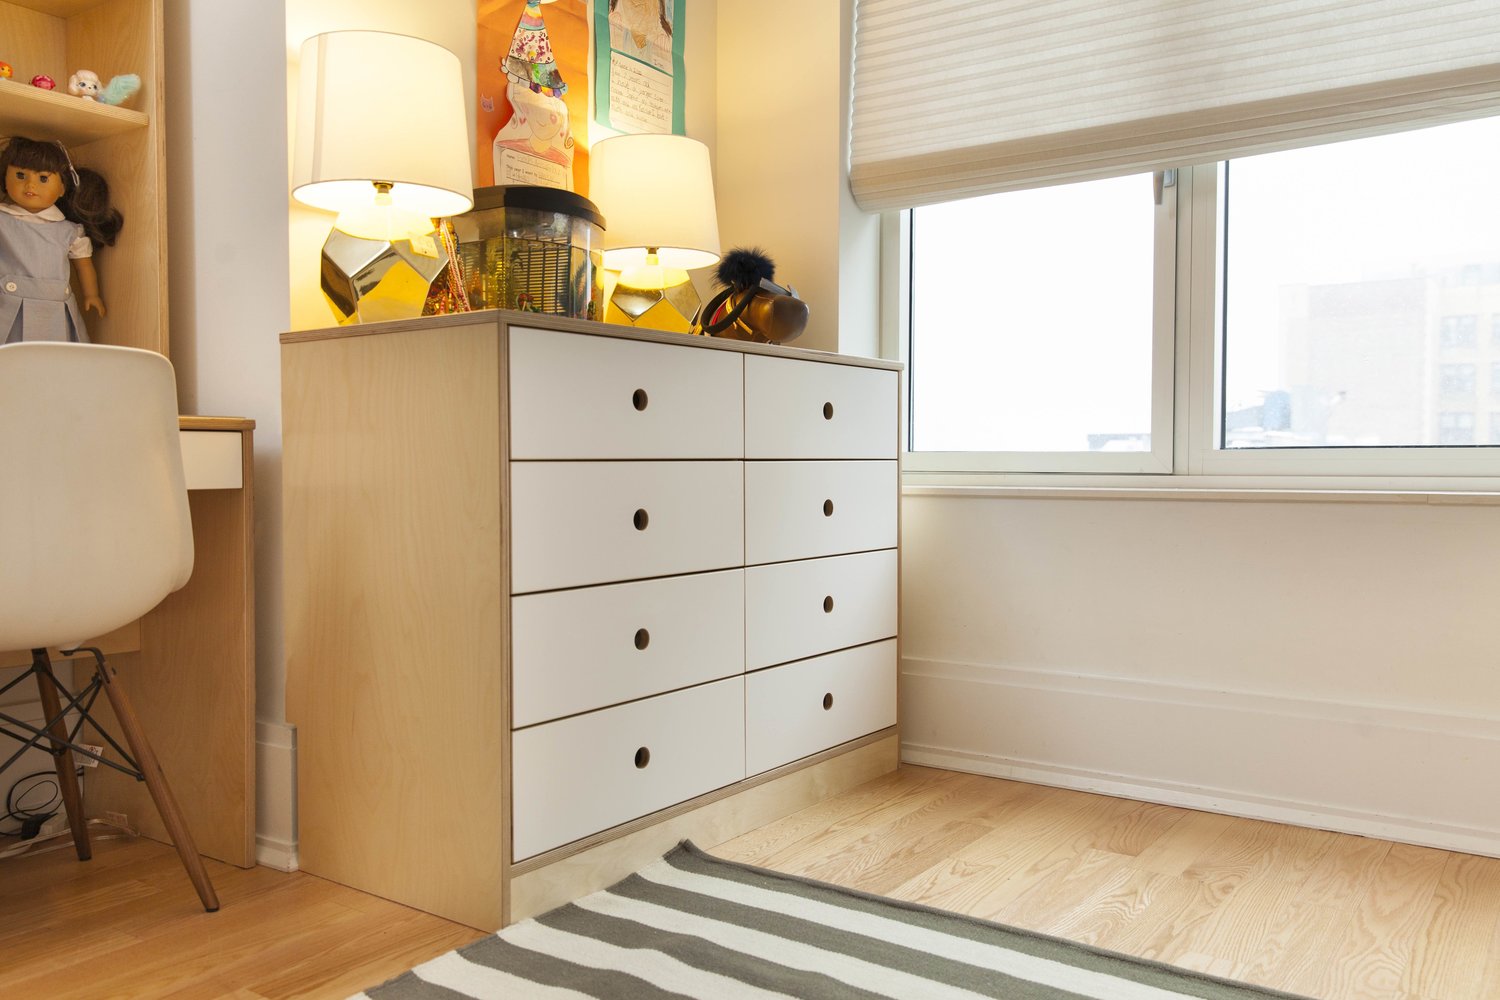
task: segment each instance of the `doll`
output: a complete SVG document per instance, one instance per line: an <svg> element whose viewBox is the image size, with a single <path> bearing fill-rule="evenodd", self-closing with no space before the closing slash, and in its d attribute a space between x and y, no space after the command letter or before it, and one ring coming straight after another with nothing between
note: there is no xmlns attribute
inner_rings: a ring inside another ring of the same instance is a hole
<svg viewBox="0 0 1500 1000"><path fill-rule="evenodd" d="M82 307L106 315L91 254L99 246L113 245L124 220L110 205L108 187L102 176L88 169L75 169L62 143L13 137L0 153L0 169L4 175L5 200L0 202L0 330L7 331L3 341L88 341L83 314L70 286L68 261L72 259L83 298Z"/></svg>

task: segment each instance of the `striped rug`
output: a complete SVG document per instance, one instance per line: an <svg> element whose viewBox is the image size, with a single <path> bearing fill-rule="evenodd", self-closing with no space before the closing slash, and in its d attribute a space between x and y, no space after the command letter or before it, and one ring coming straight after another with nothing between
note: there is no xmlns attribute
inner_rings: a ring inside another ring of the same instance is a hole
<svg viewBox="0 0 1500 1000"><path fill-rule="evenodd" d="M843 998L1061 1000L1182 1000L1244 1000L1291 995L1214 978L921 906L886 899L714 858L685 841L660 860L617 884L429 962L356 997L372 1000L452 1000L471 997L540 1000L699 998L706 1000L746 1000Z"/></svg>

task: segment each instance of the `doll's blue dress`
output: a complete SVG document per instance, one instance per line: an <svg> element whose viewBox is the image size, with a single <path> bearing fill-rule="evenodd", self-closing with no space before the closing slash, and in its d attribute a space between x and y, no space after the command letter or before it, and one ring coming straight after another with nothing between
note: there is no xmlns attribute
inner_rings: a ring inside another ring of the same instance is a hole
<svg viewBox="0 0 1500 1000"><path fill-rule="evenodd" d="M83 233L82 225L68 220L31 221L0 210L0 330L7 331L3 342L32 341L58 341L89 342L82 314L70 284L71 273L69 248Z"/></svg>

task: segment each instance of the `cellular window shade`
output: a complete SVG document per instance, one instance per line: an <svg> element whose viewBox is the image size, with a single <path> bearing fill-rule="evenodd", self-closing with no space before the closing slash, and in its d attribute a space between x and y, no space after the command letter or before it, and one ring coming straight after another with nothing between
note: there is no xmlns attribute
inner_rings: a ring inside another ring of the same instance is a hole
<svg viewBox="0 0 1500 1000"><path fill-rule="evenodd" d="M1051 0L926 0L856 0L849 182L858 205L869 211L903 208L1014 189L1126 174L1370 135L1500 112L1500 0L1282 0Z"/></svg>

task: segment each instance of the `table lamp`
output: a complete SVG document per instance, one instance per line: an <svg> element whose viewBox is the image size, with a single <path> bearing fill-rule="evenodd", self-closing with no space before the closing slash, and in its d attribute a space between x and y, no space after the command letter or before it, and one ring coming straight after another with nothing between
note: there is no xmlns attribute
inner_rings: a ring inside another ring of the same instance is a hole
<svg viewBox="0 0 1500 1000"><path fill-rule="evenodd" d="M292 194L302 204L340 213L322 250L321 287L340 324L420 316L432 281L448 262L434 235L433 218L462 214L472 206L472 182L465 101L459 58L445 48L420 38L375 31L336 31L313 36L302 44Z"/></svg>
<svg viewBox="0 0 1500 1000"><path fill-rule="evenodd" d="M608 138L594 144L590 152L590 197L605 218L602 268L619 273L612 291L607 287L606 321L676 332L689 332L700 301L686 271L715 264L721 255L708 147L694 139L668 134L635 134Z"/></svg>

